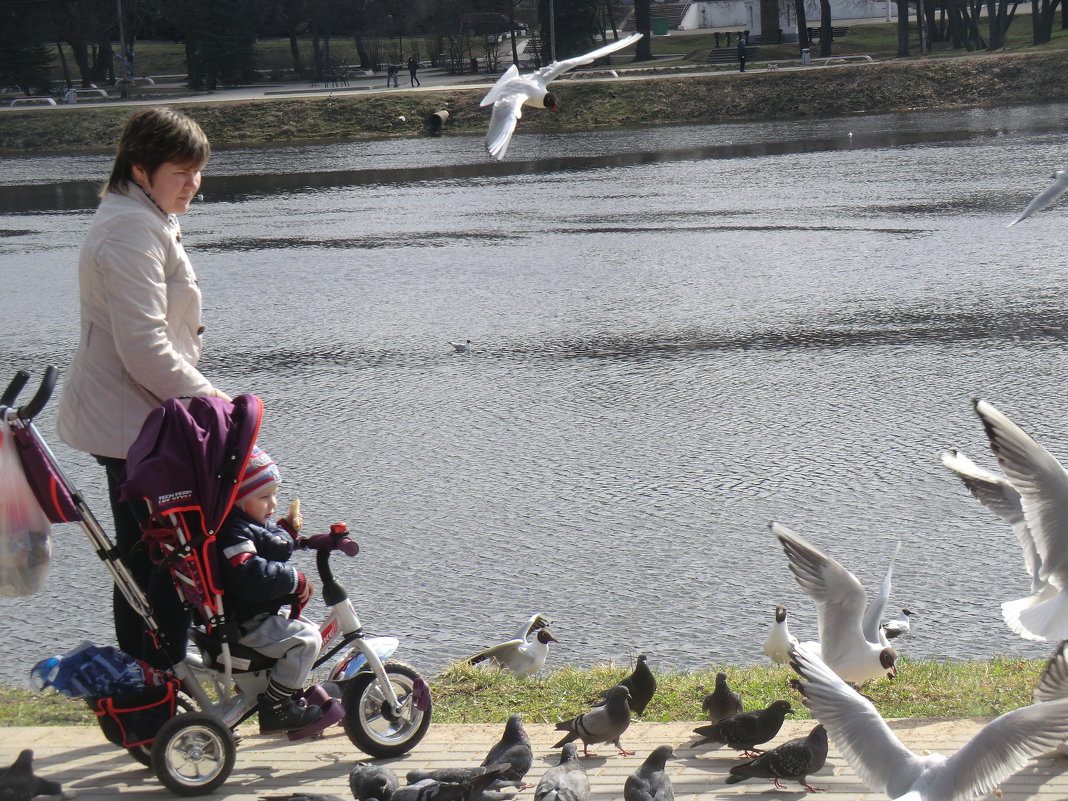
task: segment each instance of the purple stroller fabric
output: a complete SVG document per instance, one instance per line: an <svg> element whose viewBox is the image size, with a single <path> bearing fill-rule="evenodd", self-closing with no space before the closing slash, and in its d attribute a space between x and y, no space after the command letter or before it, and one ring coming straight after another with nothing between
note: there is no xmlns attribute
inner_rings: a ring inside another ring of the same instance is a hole
<svg viewBox="0 0 1068 801"><path fill-rule="evenodd" d="M83 516L72 496L67 484L40 440L30 426L16 425L10 428L26 478L39 504L51 523L77 522L82 520Z"/></svg>
<svg viewBox="0 0 1068 801"><path fill-rule="evenodd" d="M121 490L121 499L145 498L159 516L188 510L201 509L206 533L216 532L232 506L239 480L257 436L262 416L262 402L255 395L240 395L231 402L212 397L167 400L147 417L139 435L127 453L126 477Z"/></svg>

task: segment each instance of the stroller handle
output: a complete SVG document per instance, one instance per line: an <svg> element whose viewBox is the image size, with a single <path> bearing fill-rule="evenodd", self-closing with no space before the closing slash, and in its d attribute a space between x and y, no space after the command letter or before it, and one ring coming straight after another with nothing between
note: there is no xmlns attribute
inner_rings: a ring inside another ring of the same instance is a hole
<svg viewBox="0 0 1068 801"><path fill-rule="evenodd" d="M29 372L19 369L11 381L0 398L0 407L10 407L15 401L29 379Z"/></svg>
<svg viewBox="0 0 1068 801"><path fill-rule="evenodd" d="M39 388L29 403L19 407L17 413L20 419L24 421L30 421L39 414L50 398L55 387L58 377L58 369L50 364L46 369Z"/></svg>

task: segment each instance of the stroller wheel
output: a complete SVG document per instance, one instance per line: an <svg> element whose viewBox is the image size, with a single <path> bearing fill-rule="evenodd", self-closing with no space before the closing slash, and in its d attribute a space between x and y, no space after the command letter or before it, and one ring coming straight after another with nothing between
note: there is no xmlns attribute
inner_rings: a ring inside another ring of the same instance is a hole
<svg viewBox="0 0 1068 801"><path fill-rule="evenodd" d="M178 795L197 795L211 792L225 782L233 768L236 756L236 745L232 731L216 717L202 712L182 713L167 721L156 736L152 748L152 768L163 785Z"/></svg>
<svg viewBox="0 0 1068 801"><path fill-rule="evenodd" d="M398 661L389 661L383 665L399 703L399 713L393 712L372 671L359 673L345 684L342 699L345 715L342 722L346 732L352 742L368 755L379 758L399 756L408 752L420 742L429 727L431 719L431 700L426 683L412 667Z"/></svg>

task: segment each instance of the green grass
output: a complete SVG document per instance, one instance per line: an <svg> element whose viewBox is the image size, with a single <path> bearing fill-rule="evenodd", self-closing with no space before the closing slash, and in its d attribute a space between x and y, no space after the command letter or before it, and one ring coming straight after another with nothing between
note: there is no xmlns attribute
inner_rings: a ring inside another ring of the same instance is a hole
<svg viewBox="0 0 1068 801"><path fill-rule="evenodd" d="M901 659L898 680L874 682L864 688L886 718L947 718L992 717L1029 703L1044 661L999 657L983 662L957 663ZM600 692L618 681L627 671L618 667L599 666L586 670L564 667L527 679L517 679L509 673L456 664L431 680L435 700L434 721L444 723L499 723L513 712L520 712L528 723L552 723L580 713L597 700ZM794 717L808 717L797 693L787 684L794 674L786 667L758 666L744 667L724 666L706 671L658 674L658 689L642 720L656 722L701 720L701 700L713 688L717 669L727 673L730 685L742 695L746 708L758 708L782 697L796 703ZM85 703L50 691L39 693L13 688L0 688L0 726L59 725L92 725L96 721Z"/></svg>

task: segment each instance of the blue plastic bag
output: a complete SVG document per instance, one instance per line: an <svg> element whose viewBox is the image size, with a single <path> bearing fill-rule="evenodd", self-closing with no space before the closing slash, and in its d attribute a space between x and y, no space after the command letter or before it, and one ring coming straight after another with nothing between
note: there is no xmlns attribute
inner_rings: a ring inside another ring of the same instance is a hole
<svg viewBox="0 0 1068 801"><path fill-rule="evenodd" d="M32 684L41 689L51 687L69 697L110 697L140 690L148 686L162 683L163 677L159 672L128 654L112 646L99 647L87 641L63 656L48 658L37 663L30 671Z"/></svg>

